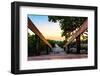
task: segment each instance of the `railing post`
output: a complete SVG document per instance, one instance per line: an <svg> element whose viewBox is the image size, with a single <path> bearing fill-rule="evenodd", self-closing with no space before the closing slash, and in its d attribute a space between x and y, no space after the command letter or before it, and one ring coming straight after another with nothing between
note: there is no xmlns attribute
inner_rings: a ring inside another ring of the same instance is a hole
<svg viewBox="0 0 100 76"><path fill-rule="evenodd" d="M70 44L68 44L67 47L67 52L69 55L70 51Z"/></svg>
<svg viewBox="0 0 100 76"><path fill-rule="evenodd" d="M47 45L46 46L46 51L48 55L49 53L49 49Z"/></svg>
<svg viewBox="0 0 100 76"><path fill-rule="evenodd" d="M76 36L76 40L77 48L77 54L80 54L80 46L81 48L80 43L80 34L77 38Z"/></svg>

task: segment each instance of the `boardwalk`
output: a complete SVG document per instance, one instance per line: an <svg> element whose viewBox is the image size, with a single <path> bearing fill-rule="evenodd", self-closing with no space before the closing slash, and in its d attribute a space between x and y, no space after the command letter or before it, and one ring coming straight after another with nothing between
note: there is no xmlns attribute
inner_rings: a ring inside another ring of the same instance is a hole
<svg viewBox="0 0 100 76"><path fill-rule="evenodd" d="M60 59L74 59L87 58L89 56L86 54L55 54L57 55L52 54L50 55L44 55L32 57L28 57L28 60L47 60Z"/></svg>
<svg viewBox="0 0 100 76"><path fill-rule="evenodd" d="M52 49L52 52L51 53L47 55L35 56L28 57L28 60L46 60L59 59L76 59L83 58L87 58L88 54L66 54L63 48L59 47L56 43L54 48L53 46L52 48L52 46L46 39L42 34L37 28L32 21L28 18L28 28L33 32L47 45L48 45L48 47ZM69 41L70 42L68 42L63 46L65 47L72 42L75 38L81 34L87 29L88 25L87 24L87 20L86 20L79 29L79 30L74 33ZM78 51L77 49L76 51Z"/></svg>
<svg viewBox="0 0 100 76"><path fill-rule="evenodd" d="M38 56L28 57L28 60L47 60L60 59L76 59L83 58L87 58L87 54L66 54L64 50L56 44L55 43L55 47L51 50L53 51L48 55L44 55Z"/></svg>

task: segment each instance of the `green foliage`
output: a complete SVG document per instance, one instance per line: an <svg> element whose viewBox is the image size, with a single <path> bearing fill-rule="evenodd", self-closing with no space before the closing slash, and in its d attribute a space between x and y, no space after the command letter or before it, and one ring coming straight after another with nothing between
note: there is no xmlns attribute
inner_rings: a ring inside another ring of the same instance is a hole
<svg viewBox="0 0 100 76"><path fill-rule="evenodd" d="M35 44L36 40L35 39L35 35L30 35L28 32L28 56L32 56L36 55Z"/></svg>
<svg viewBox="0 0 100 76"><path fill-rule="evenodd" d="M71 17L67 16L69 17L65 16L48 16L48 20L51 22L55 22L53 23L58 22L59 22L60 27L62 31L62 35L60 36L65 36L65 38L66 40L69 36L70 38L70 33L75 30L75 29L80 27L87 17Z"/></svg>
<svg viewBox="0 0 100 76"><path fill-rule="evenodd" d="M35 56L40 55L44 54L42 55L47 54L48 50L47 51L48 47L41 39L38 39L39 40L37 45L37 40L36 36L34 35L30 35L28 32L28 56ZM38 48L36 47L38 44L39 47Z"/></svg>
<svg viewBox="0 0 100 76"><path fill-rule="evenodd" d="M51 47L55 47L55 44L60 45L58 46L63 47L64 43L63 41L58 41L52 40L48 40L48 42L53 46Z"/></svg>
<svg viewBox="0 0 100 76"><path fill-rule="evenodd" d="M34 45L35 47L35 35L30 35L28 32L28 46L29 48L33 48Z"/></svg>

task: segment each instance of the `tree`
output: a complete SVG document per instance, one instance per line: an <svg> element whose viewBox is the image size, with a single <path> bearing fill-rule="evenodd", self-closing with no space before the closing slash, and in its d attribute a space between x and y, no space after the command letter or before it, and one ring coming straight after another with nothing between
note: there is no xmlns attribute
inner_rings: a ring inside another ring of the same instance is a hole
<svg viewBox="0 0 100 76"><path fill-rule="evenodd" d="M72 31L76 30L76 28L79 28L86 18L87 17L71 17L67 16L69 17L63 16L48 16L48 20L51 22L55 22L53 23L58 22L59 22L60 27L62 31L62 36L61 34L62 37L65 36L65 41L67 41L67 38L70 37Z"/></svg>
<svg viewBox="0 0 100 76"><path fill-rule="evenodd" d="M59 22L60 27L62 31L62 35L60 36L65 36L65 42L67 42L67 39L70 37L71 33L72 32L80 27L87 17L71 17L67 16L69 17L61 16L48 16L48 20L55 23L55 22ZM77 38L76 36L77 49L77 53L80 53L80 34Z"/></svg>
<svg viewBox="0 0 100 76"><path fill-rule="evenodd" d="M33 49L35 49L35 35L30 35L28 32L28 56L34 56L35 52Z"/></svg>
<svg viewBox="0 0 100 76"><path fill-rule="evenodd" d="M29 32L28 34L28 56L36 56L44 54L48 54L48 52L52 51L48 49L48 47L37 35L33 34L31 35Z"/></svg>

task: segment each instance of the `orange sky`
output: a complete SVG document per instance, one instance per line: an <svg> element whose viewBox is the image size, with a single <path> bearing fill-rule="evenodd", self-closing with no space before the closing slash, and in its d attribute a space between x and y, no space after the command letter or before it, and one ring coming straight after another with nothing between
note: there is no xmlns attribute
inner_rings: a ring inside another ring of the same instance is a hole
<svg viewBox="0 0 100 76"><path fill-rule="evenodd" d="M48 21L48 16L36 15L30 15L27 17L29 17L38 29L43 35L46 39L54 40L58 40L63 41L64 39L64 37L61 37L61 32L62 32L58 22L55 23L51 22ZM28 29L28 31L31 35L33 33Z"/></svg>

